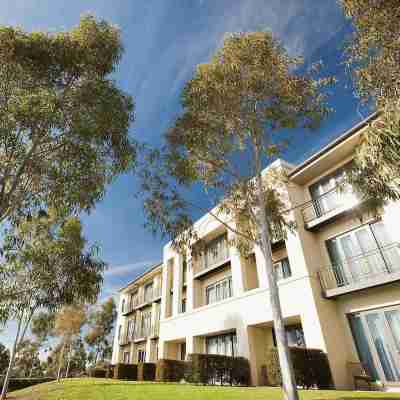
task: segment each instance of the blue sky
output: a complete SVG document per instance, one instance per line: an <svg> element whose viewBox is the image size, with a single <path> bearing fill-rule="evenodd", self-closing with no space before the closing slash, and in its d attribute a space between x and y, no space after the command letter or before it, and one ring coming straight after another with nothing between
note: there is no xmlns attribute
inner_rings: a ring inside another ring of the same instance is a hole
<svg viewBox="0 0 400 400"><path fill-rule="evenodd" d="M338 76L338 83L332 90L331 105L336 109L318 131L311 134L299 134L285 158L294 163L299 162L367 115L359 113L350 83L345 76L342 55L344 42L350 31L349 22L345 20L336 0L129 0L73 0L65 1L43 0L1 0L0 24L17 25L26 30L39 30L54 31L65 30L77 24L81 14L88 12L112 22L120 27L125 48L125 54L115 77L123 89L134 97L136 104L136 120L131 129L131 134L141 140L158 144L165 129L172 124L179 111L180 90L191 76L197 64L205 62L222 43L225 34L230 32L264 30L269 29L282 41L290 54L303 56L306 62L321 60L325 63L325 72ZM143 228L144 220L140 201L134 197L136 183L131 176L122 176L109 189L106 197L89 216L84 216L85 233L89 241L100 244L103 258L111 265L106 273L102 298L115 294L116 290L152 264L160 260L162 252L162 239L154 237ZM0 335L0 341L9 344L13 330L12 325Z"/></svg>

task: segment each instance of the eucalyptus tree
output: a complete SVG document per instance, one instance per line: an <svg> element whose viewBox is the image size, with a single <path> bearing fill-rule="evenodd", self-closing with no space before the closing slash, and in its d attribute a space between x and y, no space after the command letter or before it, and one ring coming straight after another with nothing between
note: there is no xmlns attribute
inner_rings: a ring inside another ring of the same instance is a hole
<svg viewBox="0 0 400 400"><path fill-rule="evenodd" d="M339 0L346 15L351 18L355 29L352 38L347 47L347 63L354 80L359 97L364 102L373 101L380 115L366 130L360 144L356 150L353 173L349 176L351 182L359 193L367 199L375 199L381 203L387 200L400 200L400 48L399 44L400 30L400 3L396 0Z"/></svg>
<svg viewBox="0 0 400 400"><path fill-rule="evenodd" d="M42 310L53 312L65 305L80 303L92 303L96 302L102 283L105 264L97 255L95 247L88 247L82 232L82 227L80 221L77 217L64 217L52 211L47 216L42 213L22 220L7 231L4 239L3 254L4 259L0 267L0 291L2 295L0 303L0 309L7 320L12 319L17 322L17 329L12 348L9 366L3 385L1 400L5 398L10 375L15 359L15 355L19 345L24 339L32 318L37 311Z"/></svg>
<svg viewBox="0 0 400 400"><path fill-rule="evenodd" d="M59 355L58 366L57 381L61 379L61 374L64 363L64 355L67 348L68 359L65 376L68 377L72 350L73 341L79 336L82 328L86 321L86 311L84 306L70 305L72 306L65 306L56 314L55 323L55 335L61 338L61 350Z"/></svg>
<svg viewBox="0 0 400 400"><path fill-rule="evenodd" d="M278 289L272 261L271 241L278 229L293 229L293 223L284 212L286 207L285 199L276 188L281 183L276 173L263 174L263 169L286 149L292 132L317 126L328 110L322 89L331 79L315 79L312 72L299 73L302 63L300 59L289 56L281 44L268 32L232 34L208 64L199 65L194 76L185 86L182 97L183 113L166 135L166 146L161 150L150 151L145 159L144 167L141 171L143 196L148 227L172 238L175 246L181 251L185 249L195 250L193 243L198 239L192 225L193 210L200 206L190 196L185 196L192 187L202 187L207 195L211 196L214 207L207 213L222 223L234 234L233 244L243 253L247 254L255 248L259 248L265 261L268 278L270 301L282 374L285 398L293 400L298 398L297 389L286 336Z"/></svg>
<svg viewBox="0 0 400 400"><path fill-rule="evenodd" d="M0 222L27 211L61 205L73 210L88 210L103 196L107 185L115 176L130 169L134 164L136 153L136 144L128 135L129 127L134 118L134 100L119 88L111 77L121 58L123 51L119 29L102 20L98 21L93 16L83 16L78 25L69 31L57 33L25 32L20 29L8 26L0 26Z"/></svg>
<svg viewBox="0 0 400 400"><path fill-rule="evenodd" d="M110 353L112 345L112 341L111 334L114 328L114 325L117 315L116 307L114 299L111 297L102 303L98 309L93 310L88 319L88 331L84 339L88 346L94 349L93 354L93 363L95 366L99 359L99 356L102 361L111 354Z"/></svg>

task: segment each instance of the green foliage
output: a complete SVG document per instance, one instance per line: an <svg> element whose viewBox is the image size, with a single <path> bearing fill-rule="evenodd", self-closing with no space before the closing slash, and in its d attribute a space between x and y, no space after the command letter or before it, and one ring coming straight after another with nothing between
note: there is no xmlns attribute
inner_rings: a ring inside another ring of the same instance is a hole
<svg viewBox="0 0 400 400"><path fill-rule="evenodd" d="M137 366L137 380L140 381L154 381L156 377L156 364L154 363L139 363Z"/></svg>
<svg viewBox="0 0 400 400"><path fill-rule="evenodd" d="M33 377L37 377L42 375L42 371L39 356L39 345L36 343L29 340L25 340L19 344L17 352L15 361L14 372L15 376L22 378Z"/></svg>
<svg viewBox="0 0 400 400"><path fill-rule="evenodd" d="M396 0L340 0L346 15L351 18L355 27L355 32L353 38L347 49L348 63L354 75L359 93L362 99L367 100L372 97L376 100L378 107L382 107L388 102L398 101L400 93L400 56L399 47L400 25L400 3Z"/></svg>
<svg viewBox="0 0 400 400"><path fill-rule="evenodd" d="M222 385L226 384L235 385L241 385L248 386L250 383L250 368L248 360L242 357L232 357L220 355L202 354L189 354L187 365L186 379L191 383L212 384L218 384Z"/></svg>
<svg viewBox="0 0 400 400"><path fill-rule="evenodd" d="M155 380L162 382L180 382L185 376L186 366L186 362L184 361L169 359L159 359L156 364L156 373Z"/></svg>
<svg viewBox="0 0 400 400"><path fill-rule="evenodd" d="M10 353L8 349L1 343L0 344L0 375L3 375L5 372L8 366L10 358Z"/></svg>
<svg viewBox="0 0 400 400"><path fill-rule="evenodd" d="M114 378L117 379L137 380L138 378L138 366L135 364L125 364L119 363L114 366Z"/></svg>
<svg viewBox="0 0 400 400"><path fill-rule="evenodd" d="M0 221L37 208L50 206L65 207L69 210L90 209L103 195L107 184L117 175L128 170L133 166L136 155L136 144L128 137L128 129L134 118L134 106L132 98L120 90L110 76L115 70L122 56L120 31L103 20L98 21L92 16L81 17L80 24L68 32L50 34L41 32L28 33L13 27L0 27L0 56L2 61L0 68Z"/></svg>
<svg viewBox="0 0 400 400"><path fill-rule="evenodd" d="M293 228L291 220L281 212L285 209L285 195L275 188L277 177L284 174L283 170L276 171L269 177L263 178L262 186L252 177L261 175L262 167L274 161L288 145L289 132L296 132L297 128L314 128L329 111L321 89L333 81L329 79L313 79L311 72L303 75L296 72L302 61L289 56L281 45L270 33L258 32L242 34L234 34L226 39L223 46L208 64L199 65L194 76L185 86L182 97L183 112L166 135L167 145L160 151L149 152L141 170L147 226L154 231L160 230L162 234L172 239L177 248L181 249L198 240L192 228L193 210L208 213L236 234L236 246L243 251L260 243L260 227L257 212L260 202L259 192L262 191L267 212L269 233L272 237L275 229ZM198 184L210 199L210 207L202 207L188 197L185 191ZM234 228L236 218L248 221L247 225Z"/></svg>
<svg viewBox="0 0 400 400"><path fill-rule="evenodd" d="M297 384L307 389L316 387L320 389L329 389L333 387L333 383L328 360L326 355L322 350L316 349L310 349L298 347L292 347L290 350ZM267 363L266 367L268 384L280 386L282 382L278 356L278 352L276 348L271 348L267 356Z"/></svg>
<svg viewBox="0 0 400 400"><path fill-rule="evenodd" d="M0 265L0 292L2 296L0 303L0 309L4 309L9 318L23 318L27 314L29 323L34 312L41 308L54 311L64 305L73 304L77 302L95 302L102 285L102 273L106 265L93 254L93 249L86 250L86 241L82 234L82 227L79 219L75 217L67 217L59 216L55 211L46 216L38 215L25 219L7 231L4 240L4 263Z"/></svg>
<svg viewBox="0 0 400 400"><path fill-rule="evenodd" d="M110 355L110 351L112 344L112 340L110 336L113 330L115 321L117 316L116 306L113 298L111 297L101 305L99 309L93 311L89 317L89 331L85 337L85 341L94 351L93 364L96 365L99 357L102 361Z"/></svg>
<svg viewBox="0 0 400 400"><path fill-rule="evenodd" d="M32 386L50 382L54 380L54 378L50 377L36 377L32 378L14 378L10 379L9 386L9 390L12 391L20 390L26 388L28 388ZM2 382L0 378L0 386L2 386Z"/></svg>
<svg viewBox="0 0 400 400"><path fill-rule="evenodd" d="M32 334L37 342L42 346L50 337L54 336L55 312L46 312L42 311L36 314L32 319L31 327L30 329Z"/></svg>

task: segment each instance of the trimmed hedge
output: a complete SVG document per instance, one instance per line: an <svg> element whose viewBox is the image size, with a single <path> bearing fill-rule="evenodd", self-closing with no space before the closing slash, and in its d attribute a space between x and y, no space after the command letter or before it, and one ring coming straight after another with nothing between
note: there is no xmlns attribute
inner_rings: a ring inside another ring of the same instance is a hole
<svg viewBox="0 0 400 400"><path fill-rule="evenodd" d="M114 366L113 371L113 378L118 379L137 380L138 374L138 368L136 364L125 364L119 363Z"/></svg>
<svg viewBox="0 0 400 400"><path fill-rule="evenodd" d="M54 381L56 379L53 377L42 377L40 378L12 378L9 380L8 391L14 391L23 389L32 386L43 383ZM3 379L5 378L0 378L0 387L4 386L3 385Z"/></svg>
<svg viewBox="0 0 400 400"><path fill-rule="evenodd" d="M137 380L140 381L154 381L156 376L156 364L154 363L139 363L137 366Z"/></svg>
<svg viewBox="0 0 400 400"><path fill-rule="evenodd" d="M90 368L88 371L89 376L95 378L106 378L107 376L107 369L105 368L93 367L95 368Z"/></svg>
<svg viewBox="0 0 400 400"><path fill-rule="evenodd" d="M310 349L299 347L291 347L290 349L297 385L301 386L307 389L315 387L322 389L329 389L333 388L333 383L329 364L326 353L319 349ZM282 380L279 362L278 352L276 348L271 348L268 355L266 369L268 384L274 386L282 386Z"/></svg>
<svg viewBox="0 0 400 400"><path fill-rule="evenodd" d="M248 360L242 357L233 357L221 355L201 354L190 354L188 358L186 376L186 380L192 383L230 385L243 385L248 386L250 383L250 368Z"/></svg>
<svg viewBox="0 0 400 400"><path fill-rule="evenodd" d="M106 370L106 378L113 378L114 376L114 365L110 365Z"/></svg>
<svg viewBox="0 0 400 400"><path fill-rule="evenodd" d="M179 382L185 378L185 374L187 367L186 368L187 363L184 361L165 359L159 359L156 364L156 381L165 382Z"/></svg>

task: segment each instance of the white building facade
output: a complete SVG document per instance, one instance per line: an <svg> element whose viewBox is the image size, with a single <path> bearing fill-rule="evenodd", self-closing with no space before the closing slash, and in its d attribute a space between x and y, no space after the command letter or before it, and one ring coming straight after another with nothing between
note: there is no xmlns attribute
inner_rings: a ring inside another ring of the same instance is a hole
<svg viewBox="0 0 400 400"><path fill-rule="evenodd" d="M297 227L294 232L287 232L286 239L277 239L273 244L273 253L282 307L290 345L322 349L327 353L335 386L339 388L351 388L354 382L348 366L358 363L387 387L400 385L400 208L398 204L388 204L378 216L359 211L359 202L350 189L343 191L337 189L346 166L352 159L363 130L370 120L366 120L343 135L299 166L292 166L283 161L276 161L271 167L285 169L289 176L285 196ZM146 361L154 361L158 358L183 359L190 353L213 353L247 357L250 362L253 385L265 385L264 367L269 348L275 345L266 269L261 254L257 251L247 259L241 257L237 250L228 244L232 233L208 214L195 223L196 232L206 244L204 255L195 259L179 254L169 245L165 246L159 279L161 283L160 324L157 339L157 350L146 352ZM115 338L113 362L123 362L124 346ZM119 311L118 329L126 330L127 319ZM123 290L120 302L120 311L124 300L130 291ZM128 362L137 362L138 355L131 355ZM132 344L129 351L136 351Z"/></svg>

